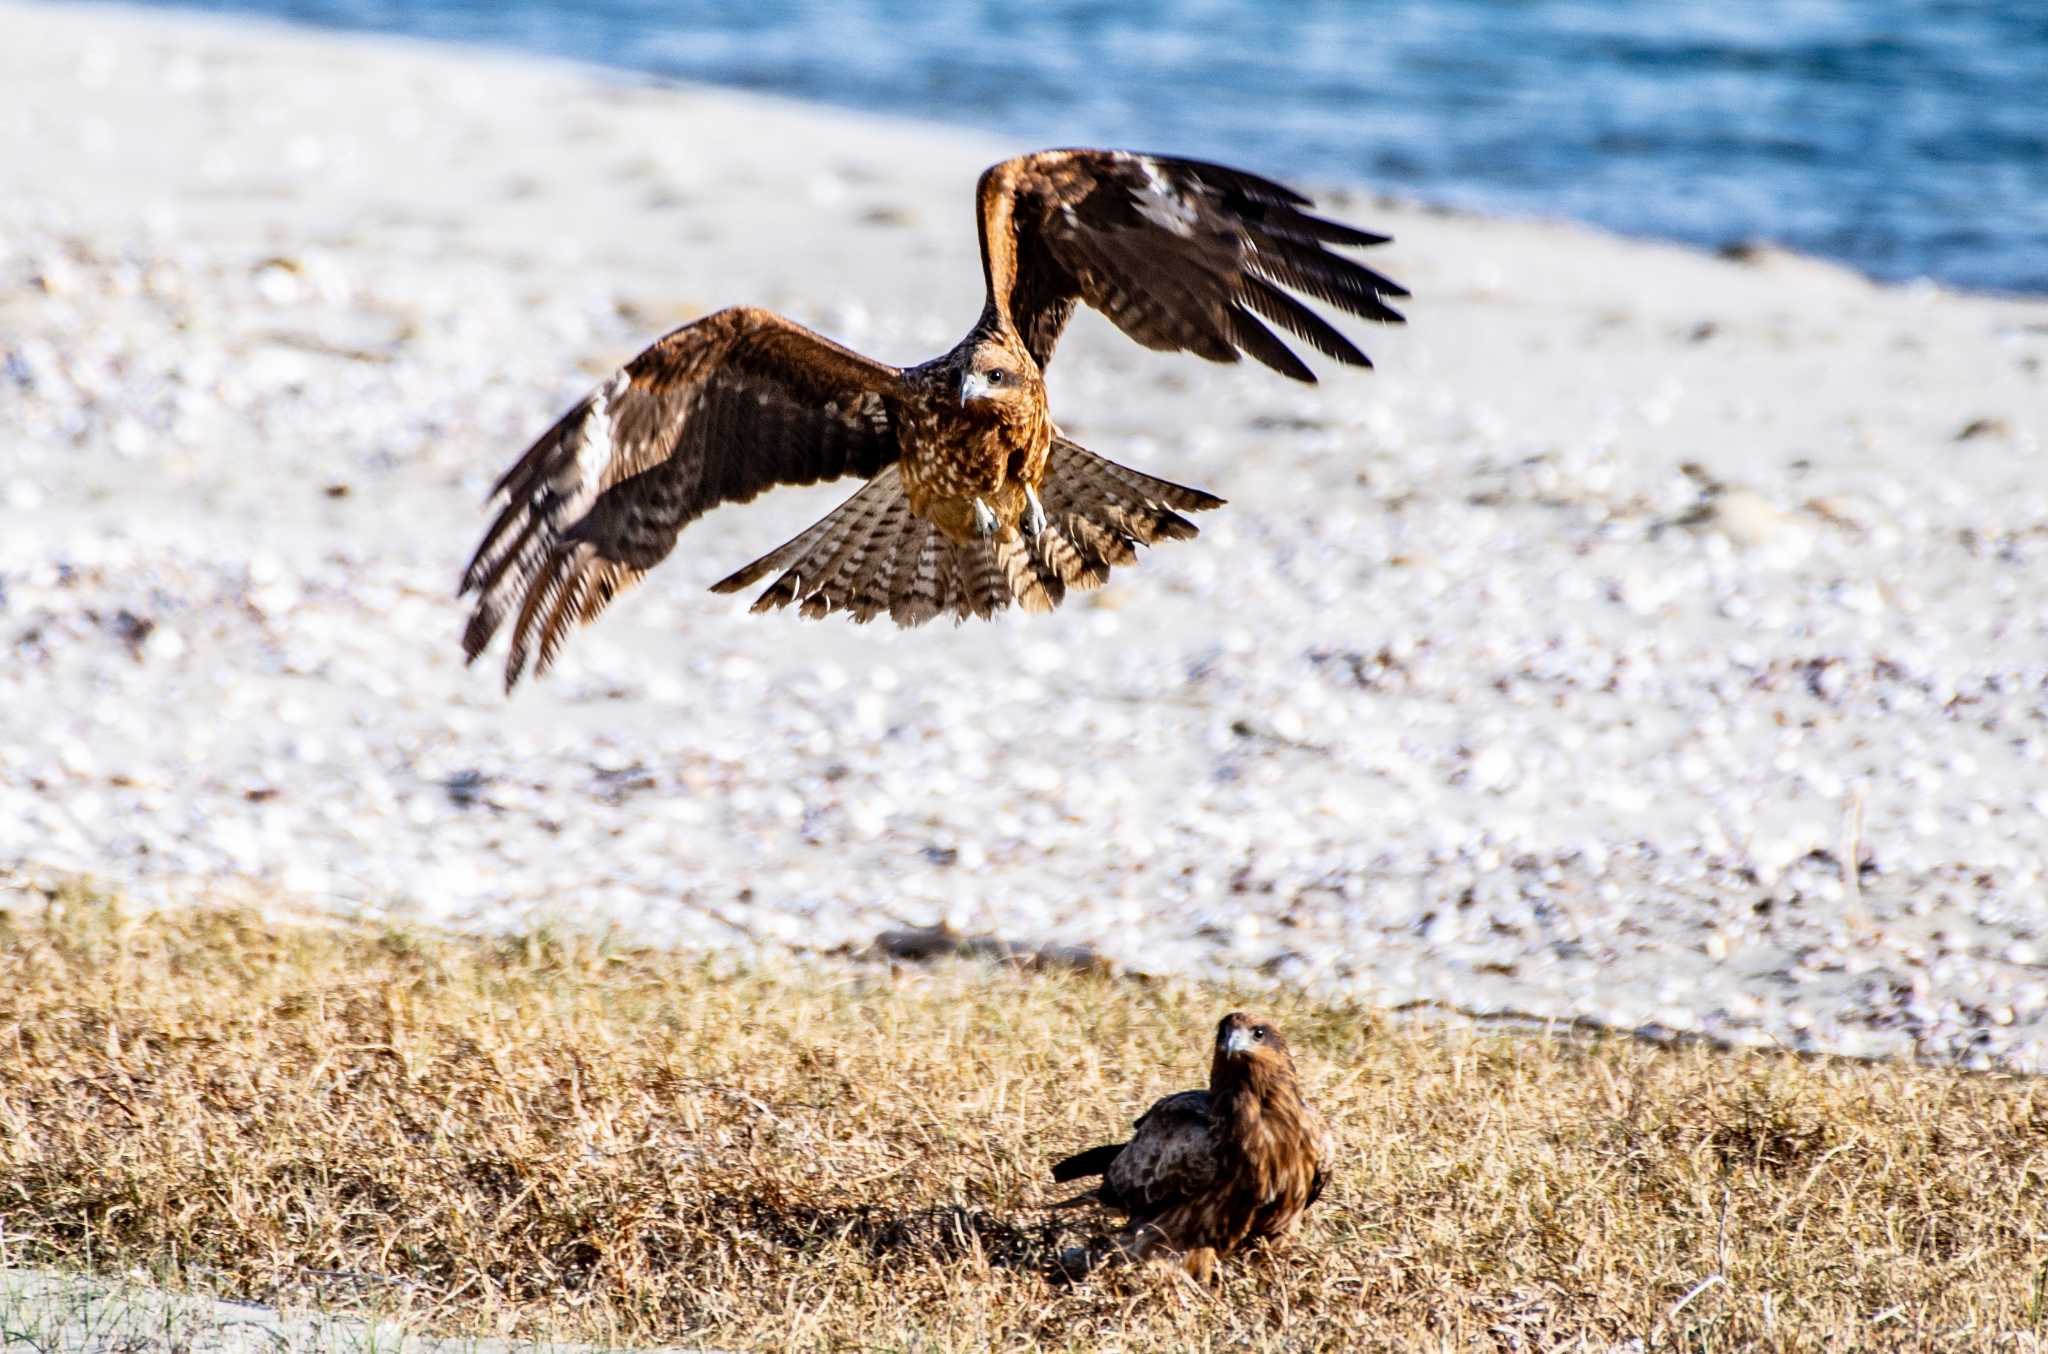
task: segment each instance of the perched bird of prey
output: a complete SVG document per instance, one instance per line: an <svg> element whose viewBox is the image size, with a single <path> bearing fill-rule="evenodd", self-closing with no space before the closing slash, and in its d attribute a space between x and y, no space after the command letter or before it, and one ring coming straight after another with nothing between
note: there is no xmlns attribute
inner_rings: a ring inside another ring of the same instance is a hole
<svg viewBox="0 0 2048 1354"><path fill-rule="evenodd" d="M1216 1032L1208 1090L1187 1090L1161 1099L1136 1121L1130 1141L1093 1148L1055 1163L1052 1177L1061 1182L1101 1175L1101 1185L1058 1206L1096 1203L1127 1215L1128 1224L1113 1240L1117 1252L1129 1258L1178 1261L1194 1278L1208 1279L1217 1260L1251 1242L1284 1236L1323 1191L1334 1145L1322 1116L1302 1095L1292 1057L1282 1036L1272 1024L1235 1011L1221 1019Z"/></svg>
<svg viewBox="0 0 2048 1354"><path fill-rule="evenodd" d="M906 369L866 358L776 314L753 308L724 309L669 333L601 384L536 441L495 486L499 510L462 578L462 592L478 594L463 640L473 662L509 616L513 621L505 684L547 668L567 635L669 554L683 528L717 505L749 501L769 488L857 476L869 483L809 530L712 586L730 592L775 573L753 610L796 604L806 617L844 610L861 622L883 614L908 627L942 614L985 617L1012 604L1051 611L1069 588L1095 588L1140 545L1197 534L1182 512L1215 508L1222 500L1113 463L1063 437L1049 415L1041 376L1076 304L1084 301L1145 347L1233 363L1246 353L1290 378L1312 383L1314 374L1261 317L1343 364L1371 365L1355 344L1285 288L1374 321L1400 322L1386 301L1406 291L1329 246L1370 246L1387 238L1312 215L1308 198L1267 179L1215 164L1118 151L1042 150L994 165L978 179L977 210L986 299L977 323L948 354Z"/></svg>

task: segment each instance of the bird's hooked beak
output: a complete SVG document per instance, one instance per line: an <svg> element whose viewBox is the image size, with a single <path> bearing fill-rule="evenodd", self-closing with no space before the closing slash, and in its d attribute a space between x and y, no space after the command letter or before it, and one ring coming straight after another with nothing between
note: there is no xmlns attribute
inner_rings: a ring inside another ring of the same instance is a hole
<svg viewBox="0 0 2048 1354"><path fill-rule="evenodd" d="M1255 1045L1250 1025L1238 1024L1231 1027L1225 1038L1223 1051L1233 1057L1250 1055Z"/></svg>
<svg viewBox="0 0 2048 1354"><path fill-rule="evenodd" d="M978 373L969 372L962 375L960 387L960 402L963 407L975 400L989 397L993 389L986 377Z"/></svg>

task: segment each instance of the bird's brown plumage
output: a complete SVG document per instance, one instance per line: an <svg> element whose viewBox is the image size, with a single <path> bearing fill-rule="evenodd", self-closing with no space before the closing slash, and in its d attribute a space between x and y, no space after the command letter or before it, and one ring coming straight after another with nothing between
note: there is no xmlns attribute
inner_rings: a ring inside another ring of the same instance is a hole
<svg viewBox="0 0 2048 1354"><path fill-rule="evenodd" d="M1096 1203L1126 1215L1128 1223L1115 1239L1117 1250L1128 1257L1177 1260L1199 1277L1207 1277L1215 1261L1253 1242L1286 1236L1323 1191L1334 1146L1325 1120L1303 1095L1291 1054L1278 1030L1269 1023L1235 1011L1222 1019L1216 1032L1208 1090L1188 1090L1162 1098L1136 1121L1131 1140L1090 1149L1054 1164L1053 1179L1066 1182L1100 1174L1103 1183L1067 1204Z"/></svg>
<svg viewBox="0 0 2048 1354"><path fill-rule="evenodd" d="M809 531L714 586L727 591L778 573L754 609L796 604L806 617L844 610L862 622L885 613L900 624L988 615L1011 604L1050 611L1070 587L1095 587L1139 545L1196 534L1181 512L1216 507L1222 500L1123 468L1059 436L1046 405L1042 375L1074 306L1085 301L1143 345L1229 362L1244 353L1303 382L1315 376L1261 316L1342 363L1370 366L1362 352L1287 287L1366 319L1400 321L1384 300L1406 292L1328 246L1378 244L1385 238L1309 215L1307 198L1268 180L1213 164L1117 151L1056 149L1007 160L983 173L976 192L987 298L977 324L950 353L910 369L875 362L763 309L725 309L667 334L573 407L510 468L493 490L500 509L463 576L462 592L478 594L463 640L472 661L511 620L506 686L548 666L568 634L668 555L683 527L719 504L745 502L768 489L857 475L870 483Z"/></svg>
<svg viewBox="0 0 2048 1354"><path fill-rule="evenodd" d="M1281 289L1293 288L1353 314L1390 323L1402 320L1382 299L1408 295L1400 286L1325 246L1376 246L1388 238L1310 215L1308 198L1271 180L1216 164L1115 151L1053 149L1005 161L984 172L977 191L987 298L984 320L1007 319L1040 367L1046 365L1078 300L1102 312L1128 336L1153 350L1193 352L1216 362L1235 362L1242 352L1299 381L1314 382L1311 370L1260 319L1276 323L1339 362L1370 367L1366 356L1326 321Z"/></svg>

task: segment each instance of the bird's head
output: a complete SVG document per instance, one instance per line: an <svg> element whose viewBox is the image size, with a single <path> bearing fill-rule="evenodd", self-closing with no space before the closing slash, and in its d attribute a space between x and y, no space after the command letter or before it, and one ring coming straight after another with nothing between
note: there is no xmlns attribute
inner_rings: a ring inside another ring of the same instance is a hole
<svg viewBox="0 0 2048 1354"><path fill-rule="evenodd" d="M959 379L959 399L963 408L997 414L1030 408L1043 398L1039 374L1029 356L999 342L984 342L969 350Z"/></svg>
<svg viewBox="0 0 2048 1354"><path fill-rule="evenodd" d="M1268 1020L1241 1012L1231 1012L1218 1023L1211 1065L1211 1094L1222 1094L1245 1088L1262 1100L1279 1088L1294 1084L1297 1075L1289 1048L1277 1028Z"/></svg>
<svg viewBox="0 0 2048 1354"><path fill-rule="evenodd" d="M1231 1012L1220 1021L1216 1032L1215 1055L1219 1061L1234 1061L1267 1057L1285 1060L1290 1056L1285 1042L1277 1028L1267 1021L1241 1012Z"/></svg>

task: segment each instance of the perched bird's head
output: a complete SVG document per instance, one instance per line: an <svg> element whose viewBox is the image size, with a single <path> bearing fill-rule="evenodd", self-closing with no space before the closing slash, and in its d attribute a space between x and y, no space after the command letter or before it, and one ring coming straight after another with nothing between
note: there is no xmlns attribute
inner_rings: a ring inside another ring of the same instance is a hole
<svg viewBox="0 0 2048 1354"><path fill-rule="evenodd" d="M1233 1088L1249 1088L1262 1100L1277 1089L1295 1085L1297 1074L1288 1046L1277 1028L1268 1020L1241 1012L1232 1012L1221 1020L1217 1028L1211 1065L1211 1095L1227 1092Z"/></svg>
<svg viewBox="0 0 2048 1354"><path fill-rule="evenodd" d="M1288 1048L1278 1029L1269 1022L1241 1012L1231 1012L1219 1022L1216 1037L1216 1056L1220 1059L1239 1059L1272 1056L1284 1059L1289 1057Z"/></svg>
<svg viewBox="0 0 2048 1354"><path fill-rule="evenodd" d="M983 342L969 350L960 374L959 395L961 407L999 413L1012 409L1028 408L1043 399L1039 373L1029 356L999 342Z"/></svg>

